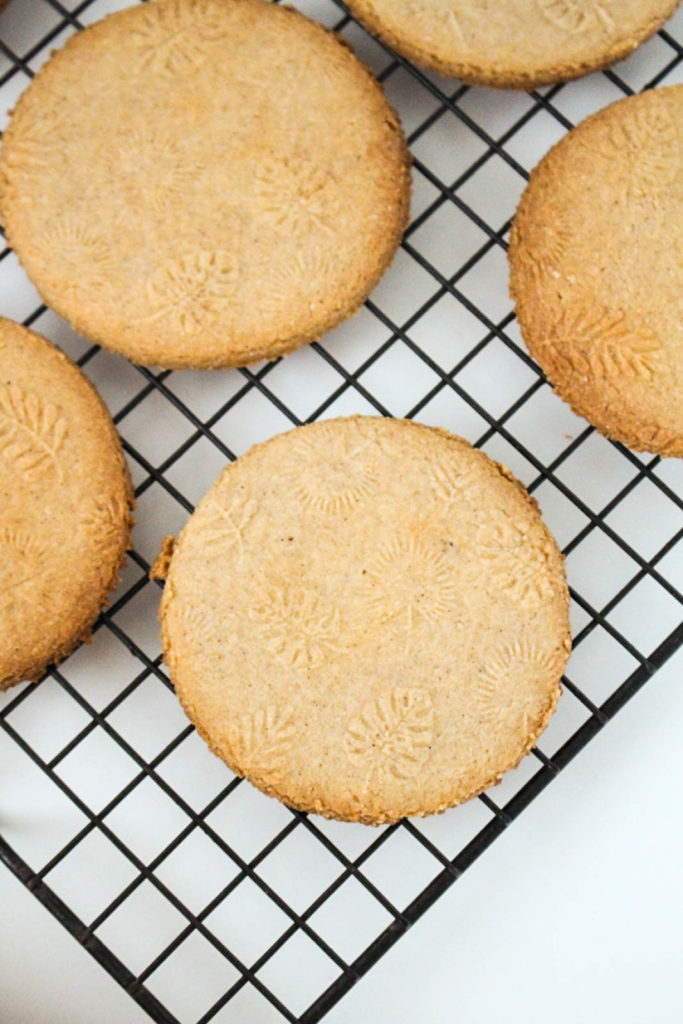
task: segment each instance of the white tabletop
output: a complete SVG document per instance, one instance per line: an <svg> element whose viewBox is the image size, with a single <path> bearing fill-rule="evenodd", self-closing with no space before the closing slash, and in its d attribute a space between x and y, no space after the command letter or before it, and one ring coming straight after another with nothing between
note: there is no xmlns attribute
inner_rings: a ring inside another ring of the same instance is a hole
<svg viewBox="0 0 683 1024"><path fill-rule="evenodd" d="M683 787L683 745L680 740L683 717L683 651L661 671L383 959L327 1016L330 1024L385 1020L393 1023L480 1024L505 1017L507 1024L526 1024L537 1017L558 1024L602 1024L614 1020L622 1024L679 1024L683 1002L683 976L680 951L683 943L683 888L680 882L680 851L683 838L679 796ZM0 1020L5 1024L136 1024L149 1019L6 870L0 870L0 894L3 924L0 934ZM235 1024L266 1024L237 1014L228 1018Z"/></svg>

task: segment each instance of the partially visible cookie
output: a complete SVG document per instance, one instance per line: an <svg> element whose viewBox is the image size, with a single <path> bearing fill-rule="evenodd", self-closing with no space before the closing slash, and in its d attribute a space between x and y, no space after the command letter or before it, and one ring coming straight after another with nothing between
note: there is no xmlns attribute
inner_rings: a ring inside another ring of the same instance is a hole
<svg viewBox="0 0 683 1024"><path fill-rule="evenodd" d="M132 490L120 443L106 408L79 368L41 336L0 317L0 691L23 680L37 680L49 663L59 661L90 634L90 629L115 584L130 539Z"/></svg>
<svg viewBox="0 0 683 1024"><path fill-rule="evenodd" d="M635 449L683 457L683 86L676 85L624 99L588 118L552 149L533 172L512 226L510 251L511 290L525 343L560 395L607 436Z"/></svg>
<svg viewBox="0 0 683 1024"><path fill-rule="evenodd" d="M347 0L351 10L369 29L406 57L443 74L456 76L465 81L493 86L530 89L542 84L572 79L620 60L656 31L677 8L679 0L491 0L483 3L479 0Z"/></svg>
<svg viewBox="0 0 683 1024"><path fill-rule="evenodd" d="M259 0L160 0L128 7L77 33L40 71L21 98L4 136L0 169L0 209L9 241L45 301L89 338L142 363L197 368L243 365L285 353L318 337L355 313L391 262L407 221L410 184L408 152L398 119L369 70L334 35L292 9Z"/></svg>
<svg viewBox="0 0 683 1024"><path fill-rule="evenodd" d="M155 574L167 577L161 610L164 653L179 699L206 742L233 770L291 806L345 820L378 823L441 811L491 786L530 749L555 708L569 648L568 597L563 560L532 499L510 473L459 438L412 422L359 417L307 425L258 446L227 468L196 509L175 546L164 545Z"/></svg>

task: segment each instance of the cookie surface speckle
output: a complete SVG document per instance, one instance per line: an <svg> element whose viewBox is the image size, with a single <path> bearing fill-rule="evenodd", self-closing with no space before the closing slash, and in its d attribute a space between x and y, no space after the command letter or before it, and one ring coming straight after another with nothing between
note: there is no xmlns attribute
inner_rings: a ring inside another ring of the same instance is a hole
<svg viewBox="0 0 683 1024"><path fill-rule="evenodd" d="M683 457L683 86L671 86L622 100L588 118L554 147L533 172L512 226L510 251L511 290L525 343L560 395L607 436L636 449Z"/></svg>
<svg viewBox="0 0 683 1024"><path fill-rule="evenodd" d="M507 472L460 438L406 421L354 418L313 424L271 439L229 466L201 502L173 548L167 544L160 562L167 577L161 611L165 658L182 705L210 746L232 769L292 806L342 819L377 823L444 810L489 786L528 751L554 709L569 648L568 597L562 558L529 495Z"/></svg>
<svg viewBox="0 0 683 1024"><path fill-rule="evenodd" d="M398 120L373 76L334 35L295 11L259 0L157 0L120 11L78 33L43 67L20 100L3 140L0 164L0 207L8 239L45 300L86 336L141 363L199 367L241 365L276 356L321 336L359 308L392 259L407 220L410 182L408 153Z"/></svg>
<svg viewBox="0 0 683 1024"><path fill-rule="evenodd" d="M65 657L75 645L89 636L90 628L118 579L119 570L130 539L132 492L119 441L108 413L87 379L69 359L40 336L9 321L0 318L0 690L26 679L37 679L49 663Z"/></svg>
<svg viewBox="0 0 683 1024"><path fill-rule="evenodd" d="M487 0L351 0L348 6L368 28L409 59L447 75L454 75L466 81L501 87L526 88L577 77L620 60L656 31L677 8L679 0Z"/></svg>

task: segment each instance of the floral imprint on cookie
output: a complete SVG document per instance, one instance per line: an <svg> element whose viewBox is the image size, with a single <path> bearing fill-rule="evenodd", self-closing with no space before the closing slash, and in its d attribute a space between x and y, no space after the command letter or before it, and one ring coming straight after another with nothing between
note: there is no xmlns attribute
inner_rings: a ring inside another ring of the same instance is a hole
<svg viewBox="0 0 683 1024"><path fill-rule="evenodd" d="M291 494L304 509L316 516L348 515L364 500L368 498L377 484L376 471L367 458L374 443L374 438L368 438L362 430L350 430L343 433L335 430L325 431L322 427L314 436L300 436L292 452L295 462L287 474L287 487ZM310 468L319 455L322 446L327 456L322 464L319 459L314 472Z"/></svg>
<svg viewBox="0 0 683 1024"><path fill-rule="evenodd" d="M218 40L227 33L225 13L218 0L165 0L161 3L149 3L139 17L138 22L131 32L131 41L138 57L138 68L140 72L150 71L174 77L188 75L198 71L208 58L212 41Z"/></svg>
<svg viewBox="0 0 683 1024"><path fill-rule="evenodd" d="M538 720L541 709L538 698L547 694L549 679L558 682L566 656L542 651L525 638L517 638L500 649L479 675L475 689L478 715L489 726L503 725L516 718L524 731L528 732L530 721Z"/></svg>
<svg viewBox="0 0 683 1024"><path fill-rule="evenodd" d="M295 729L293 708L289 706L281 708L274 706L269 706L241 716L234 731L229 740L231 759L240 773L256 779L262 784L274 785L281 779L288 755L293 745L295 737Z"/></svg>
<svg viewBox="0 0 683 1024"><path fill-rule="evenodd" d="M546 559L543 550L528 540L524 526L503 518L495 523L488 522L482 527L472 549L474 560L470 566L470 572L480 585L488 586L493 594L501 594L516 603L528 608L539 604L552 593L553 586L546 565Z"/></svg>
<svg viewBox="0 0 683 1024"><path fill-rule="evenodd" d="M65 141L62 122L53 111L41 117L33 114L30 120L22 125L17 132L8 131L2 159L3 170L9 179L14 180L15 176L33 175L37 173L46 173L51 174L64 173L56 158L58 153L64 153Z"/></svg>
<svg viewBox="0 0 683 1024"><path fill-rule="evenodd" d="M172 131L158 124L145 125L134 125L128 130L119 147L112 155L111 169L113 188L123 201L126 211L138 219L141 209L152 209L161 213L167 211L169 203L175 203L188 193L202 169L201 162L180 150Z"/></svg>
<svg viewBox="0 0 683 1024"><path fill-rule="evenodd" d="M587 306L564 309L545 346L553 351L554 360L564 364L568 370L583 377L605 378L615 381L623 379L651 381L654 375L657 356L661 346L655 334L643 325L629 321L625 315Z"/></svg>
<svg viewBox="0 0 683 1024"><path fill-rule="evenodd" d="M83 221L75 218L64 218L44 235L36 240L36 255L42 266L43 273L52 283L52 291L56 291L72 306L84 298L92 300L94 296L101 296L110 286L112 263L110 244Z"/></svg>
<svg viewBox="0 0 683 1024"><path fill-rule="evenodd" d="M601 27L610 30L615 29L615 23L610 11L613 4L613 0L550 0L536 0L539 8L544 17L558 28L570 34L579 34L597 29Z"/></svg>
<svg viewBox="0 0 683 1024"><path fill-rule="evenodd" d="M424 767L430 757L434 726L434 712L432 699L429 692L416 688L403 688L397 687L375 700L366 703L347 726L344 738L344 747L350 761L366 769L369 783L376 775L381 780L395 779L406 780L415 778Z"/></svg>
<svg viewBox="0 0 683 1024"><path fill-rule="evenodd" d="M290 315L292 307L304 303L312 314L319 307L325 308L339 278L340 266L333 251L326 247L303 247L293 251L289 251L272 266L259 295L259 307L263 316L272 317L277 321Z"/></svg>
<svg viewBox="0 0 683 1024"><path fill-rule="evenodd" d="M158 268L147 283L147 298L153 312L135 322L140 323L166 320L172 329L183 335L195 335L210 326L214 326L226 313L236 296L239 273L236 259L230 252L220 251L200 251L169 262Z"/></svg>
<svg viewBox="0 0 683 1024"><path fill-rule="evenodd" d="M13 465L20 472L30 478L53 468L59 481L63 482L63 472L59 459L60 452L68 433L67 422L56 406L14 384L0 387L0 458Z"/></svg>
<svg viewBox="0 0 683 1024"><path fill-rule="evenodd" d="M286 156L281 158L267 157L257 167L254 174L254 182L257 214L267 223L289 236L305 237L315 230L331 231L341 211L338 194L334 181L329 172L308 159Z"/></svg>
<svg viewBox="0 0 683 1024"><path fill-rule="evenodd" d="M45 545L37 538L24 529L10 525L0 528L0 613L8 614L16 609L18 602L31 597L30 586L46 562L47 552Z"/></svg>
<svg viewBox="0 0 683 1024"><path fill-rule="evenodd" d="M416 533L403 536L396 536L380 544L373 558L364 572L361 585L369 611L383 624L396 619L405 626L407 641L414 626L418 621L435 622L453 610L458 605L458 591L454 569L446 553L435 540L429 540Z"/></svg>
<svg viewBox="0 0 683 1024"><path fill-rule="evenodd" d="M267 588L263 596L253 601L249 610L252 627L259 636L264 647L280 661L295 668L318 668L325 664L338 649L341 627L339 610L320 595L297 585L288 583L281 586Z"/></svg>
<svg viewBox="0 0 683 1024"><path fill-rule="evenodd" d="M627 189L624 197L626 201L639 200L649 196L655 196L673 184L677 176L680 163L680 145L678 129L667 102L654 93L646 93L623 112L619 120L612 124L609 136L609 150L604 155L611 159L616 155L627 164Z"/></svg>

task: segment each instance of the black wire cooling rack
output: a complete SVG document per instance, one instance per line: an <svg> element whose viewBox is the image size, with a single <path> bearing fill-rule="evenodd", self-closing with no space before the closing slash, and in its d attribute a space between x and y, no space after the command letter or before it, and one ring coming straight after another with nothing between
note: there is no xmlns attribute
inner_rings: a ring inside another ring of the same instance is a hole
<svg viewBox="0 0 683 1024"><path fill-rule="evenodd" d="M508 225L529 170L551 143L590 111L628 93L681 79L680 16L616 70L526 94L475 89L419 70L367 36L337 0L309 0L296 6L342 33L373 67L404 120L414 158L414 216L394 266L357 318L320 342L273 364L207 375L152 372L88 346L39 303L8 248L0 253L0 312L34 326L64 346L96 383L113 411L136 482L138 525L123 582L95 630L94 640L39 683L11 690L0 700L0 763L5 764L0 858L156 1022L282 1020L315 1023L342 997L553 779L683 642L679 542L683 536L680 463L639 455L604 440L556 399L520 341L506 292L505 255ZM558 712L533 754L493 792L434 819L410 820L377 830L317 820L266 799L212 758L176 709L156 638L157 585L148 581L149 564L164 533L176 531L223 464L260 439L302 422L354 411L417 417L463 434L514 470L535 493L568 558L575 647ZM14 0L0 21L0 103L8 108L51 49L125 0ZM34 829L14 784L30 776L40 814Z"/></svg>

